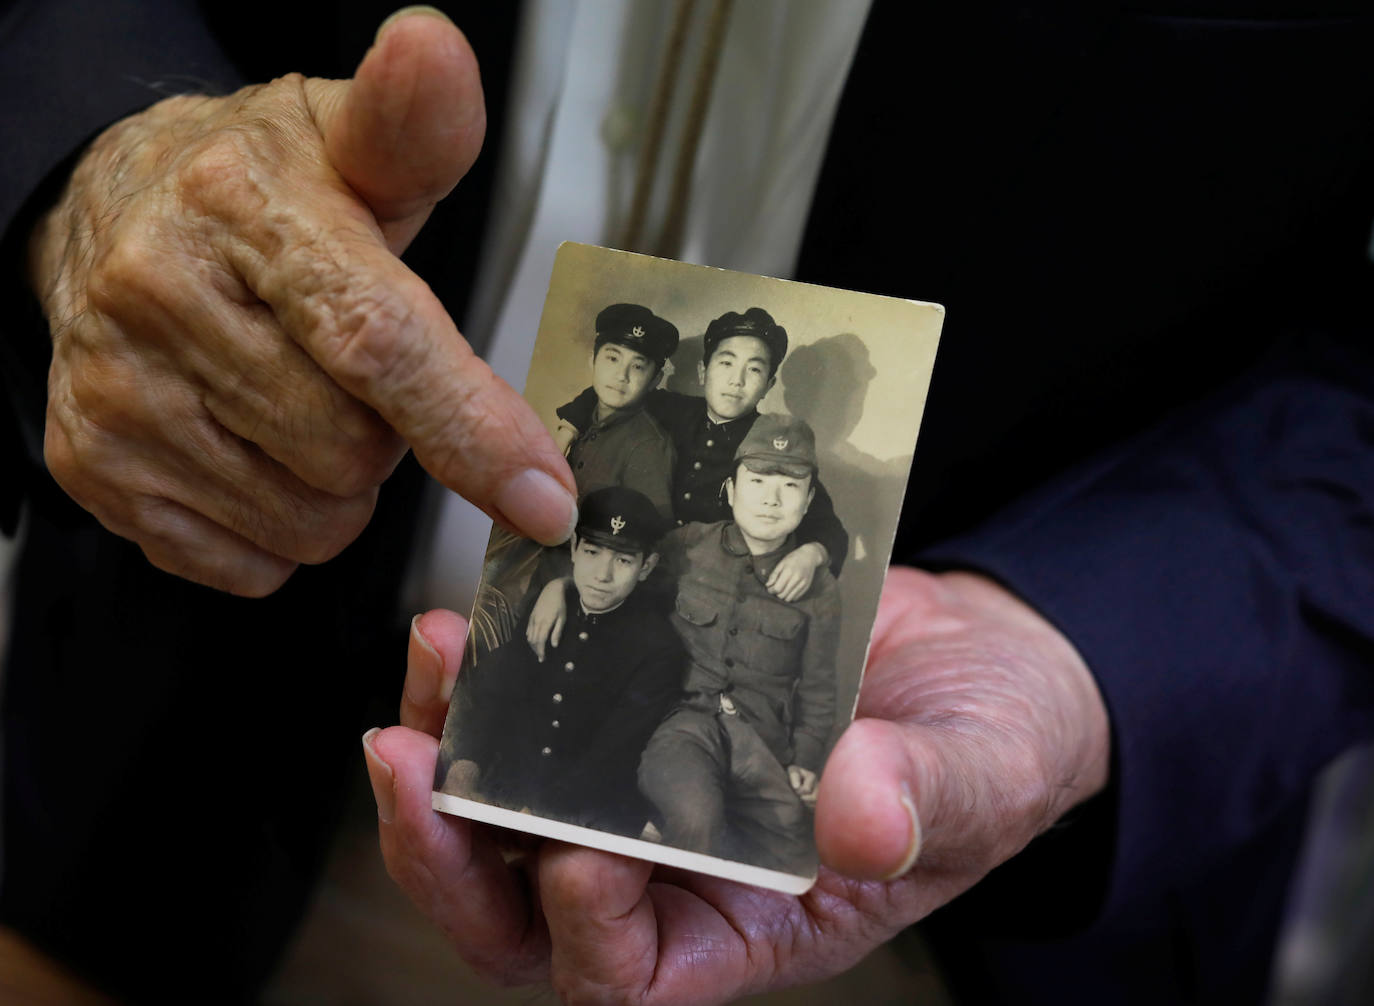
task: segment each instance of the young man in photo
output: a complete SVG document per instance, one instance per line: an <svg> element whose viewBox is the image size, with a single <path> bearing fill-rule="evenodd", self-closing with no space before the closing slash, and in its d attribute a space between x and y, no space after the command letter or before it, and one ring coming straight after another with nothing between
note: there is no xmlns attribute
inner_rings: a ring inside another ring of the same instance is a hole
<svg viewBox="0 0 1374 1006"><path fill-rule="evenodd" d="M737 449L759 416L757 405L776 382L776 373L788 350L788 334L763 307L750 307L743 313L728 311L712 321L704 334L702 356L697 368L704 395L698 396L660 389L648 394L644 408L668 434L676 453L671 478L673 515L678 523L720 521L731 515L722 487L731 473ZM816 570L825 565L838 577L848 551L848 536L824 487L816 483L816 497L798 533L799 548L778 565L771 589L786 601L804 595ZM557 411L565 431L587 429L596 404L594 397L586 391Z"/></svg>
<svg viewBox="0 0 1374 1006"><path fill-rule="evenodd" d="M732 520L687 524L667 534L661 544L662 564L678 586L671 620L686 646L688 661L682 700L649 740L640 768L639 785L658 810L666 844L803 875L815 866L806 804L812 804L836 710L835 667L841 610L837 584L827 568L819 569L803 597L786 603L766 588L774 567L796 548L795 533L815 495L816 459L813 433L806 422L788 415L760 415L737 450L735 471L725 484Z"/></svg>
<svg viewBox="0 0 1374 1006"><path fill-rule="evenodd" d="M620 303L606 307L597 315L592 364L593 383L575 401L585 401L589 409L580 428L561 428L558 442L563 445L581 496L608 485L623 485L645 494L663 516L671 515L670 497L674 456L672 442L659 423L644 408L646 398L658 382L665 360L675 351L678 341L677 328L642 305Z"/></svg>
<svg viewBox="0 0 1374 1006"><path fill-rule="evenodd" d="M441 750L436 775L436 789L596 829L638 837L652 812L636 785L636 770L646 741L680 695L685 659L679 637L659 608L635 590L657 564L656 543L667 524L645 495L625 487L607 487L589 492L582 500L577 527L571 540L572 580L559 582L568 611L567 630L542 663L519 637L499 647L459 677L451 704L458 723Z"/></svg>

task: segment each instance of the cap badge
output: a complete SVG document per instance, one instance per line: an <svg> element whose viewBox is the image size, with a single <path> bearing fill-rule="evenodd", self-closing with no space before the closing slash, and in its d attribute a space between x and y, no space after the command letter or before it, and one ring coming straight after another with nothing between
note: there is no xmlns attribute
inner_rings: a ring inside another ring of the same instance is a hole
<svg viewBox="0 0 1374 1006"><path fill-rule="evenodd" d="M775 437L772 442L775 449L779 451L786 450L788 443L788 439L784 437Z"/></svg>
<svg viewBox="0 0 1374 1006"><path fill-rule="evenodd" d="M642 339L645 335L644 327L636 325L631 329L631 337L638 339Z"/></svg>
<svg viewBox="0 0 1374 1006"><path fill-rule="evenodd" d="M610 521L610 525L613 535L618 535L624 528L626 523L623 517L617 515L612 517Z"/></svg>

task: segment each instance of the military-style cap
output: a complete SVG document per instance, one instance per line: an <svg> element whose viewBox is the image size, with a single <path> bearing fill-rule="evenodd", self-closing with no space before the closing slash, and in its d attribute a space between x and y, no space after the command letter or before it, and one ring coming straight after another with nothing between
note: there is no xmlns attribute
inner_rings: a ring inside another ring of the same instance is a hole
<svg viewBox="0 0 1374 1006"><path fill-rule="evenodd" d="M808 424L799 418L779 413L766 413L759 415L737 449L735 457L736 465L743 463L752 471L762 474L782 473L797 478L813 475L817 469L814 433Z"/></svg>
<svg viewBox="0 0 1374 1006"><path fill-rule="evenodd" d="M768 312L758 307L751 307L743 313L728 312L713 320L708 326L703 338L703 364L708 364L716 348L723 339L738 336L751 336L759 339L768 347L770 355L770 377L776 372L788 350L788 338L786 330L775 322Z"/></svg>
<svg viewBox="0 0 1374 1006"><path fill-rule="evenodd" d="M621 486L610 486L587 493L580 501L576 533L579 539L587 539L617 551L645 553L651 552L667 528L665 521L647 497L638 491Z"/></svg>
<svg viewBox="0 0 1374 1006"><path fill-rule="evenodd" d="M599 313L595 321L596 333L594 351L608 342L630 348L661 365L677 348L679 333L674 325L640 305L620 303L608 306Z"/></svg>

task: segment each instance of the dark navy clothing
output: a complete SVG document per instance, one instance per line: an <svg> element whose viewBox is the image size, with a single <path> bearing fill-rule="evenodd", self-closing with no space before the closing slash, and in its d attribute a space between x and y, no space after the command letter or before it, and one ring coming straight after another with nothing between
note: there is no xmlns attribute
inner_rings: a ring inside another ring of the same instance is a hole
<svg viewBox="0 0 1374 1006"><path fill-rule="evenodd" d="M1311 781L1333 754L1374 734L1374 286L1367 251L1374 210L1374 19L1353 6L1294 0L1169 4L877 3L850 73L798 261L797 279L945 304L948 313L896 544L897 561L977 567L999 578L1065 631L1091 666L1112 713L1113 787L928 921L943 971L968 1003L1261 1002ZM335 19L294 0L12 0L0 4L0 115L9 145L0 165L6 327L0 338L7 411L0 423L0 519L30 507L4 678L3 921L113 991L140 1000L178 1001L185 991L150 955L214 976L219 999L249 999L286 939L327 846L335 797L356 766L369 687L394 711L406 624L386 625L416 520L410 481L388 483L367 538L262 602L220 596L166 576L66 500L41 463L48 339L17 265L33 212L64 178L63 164L95 130L166 93L204 84L219 91L293 70L346 78L392 5L340 2ZM452 6L480 57L490 116L488 150L407 254L457 317L474 263L500 131L515 4ZM166 794L216 791L216 801L146 800L150 779ZM895 152L894 136L928 139L917 159ZM150 909L131 926L129 904Z"/></svg>
<svg viewBox="0 0 1374 1006"><path fill-rule="evenodd" d="M446 747L436 775L440 781L453 760L473 760L481 769L477 798L516 810L525 809L566 822L637 837L650 817L650 808L637 788L636 773L647 740L680 694L685 661L679 638L661 611L635 593L610 613L586 613L572 585L566 588L567 621L558 645L549 647L541 663L521 633L486 656L460 676L451 705L452 748Z"/></svg>

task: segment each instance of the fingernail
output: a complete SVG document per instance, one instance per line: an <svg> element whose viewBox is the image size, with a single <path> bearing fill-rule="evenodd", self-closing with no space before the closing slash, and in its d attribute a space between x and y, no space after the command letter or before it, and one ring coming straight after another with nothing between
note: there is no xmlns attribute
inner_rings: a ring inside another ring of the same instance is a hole
<svg viewBox="0 0 1374 1006"><path fill-rule="evenodd" d="M406 697L415 705L429 705L438 700L447 701L448 697L443 680L443 661L438 652L421 633L418 624L420 616L416 615L411 622L409 657L404 686Z"/></svg>
<svg viewBox="0 0 1374 1006"><path fill-rule="evenodd" d="M575 498L553 477L538 469L527 469L510 478L495 495L494 505L509 522L543 545L558 546L568 540L576 524L577 508Z"/></svg>
<svg viewBox="0 0 1374 1006"><path fill-rule="evenodd" d="M395 813L395 778L391 767L382 759L373 746L373 741L381 728L374 727L366 732L362 738L366 765L378 810L378 819L385 824L391 824Z"/></svg>
<svg viewBox="0 0 1374 1006"><path fill-rule="evenodd" d="M381 38L386 29L399 19L413 15L424 15L437 17L452 24L452 20L442 11L432 5L410 5L397 10L387 17L380 25L374 39L374 43Z"/></svg>
<svg viewBox="0 0 1374 1006"><path fill-rule="evenodd" d="M907 783L903 781L900 785L899 800L906 810L911 823L911 836L907 852L900 864L883 879L893 880L905 875L915 864L920 854L922 842L922 831L914 801Z"/></svg>

